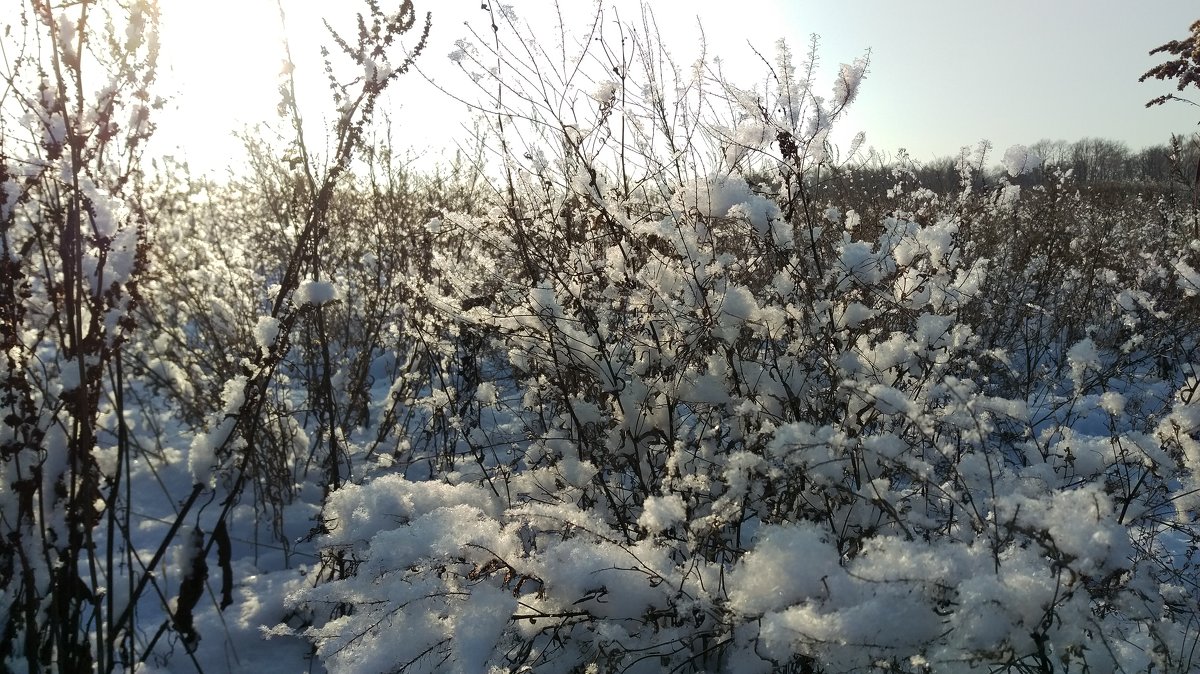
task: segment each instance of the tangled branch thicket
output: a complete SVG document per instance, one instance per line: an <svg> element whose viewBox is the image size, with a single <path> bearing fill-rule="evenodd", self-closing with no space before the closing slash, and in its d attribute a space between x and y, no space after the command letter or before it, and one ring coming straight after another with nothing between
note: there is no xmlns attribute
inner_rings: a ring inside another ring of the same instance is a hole
<svg viewBox="0 0 1200 674"><path fill-rule="evenodd" d="M866 60L843 66L827 99L816 95L813 53L799 69L782 43L760 89L740 88L703 61L680 69L654 40L653 17L606 35L599 17L580 54L546 53L513 16L500 12L497 32L463 42L452 56L478 85L500 178L478 212L442 214L431 222L434 277L418 287L435 312L417 329L441 348L437 375L411 404L425 411L423 433L441 438L436 456L401 445L382 474L336 491L326 503L326 554L355 559L355 574L294 595L315 623L296 631L314 642L327 666L431 671L437 667L638 671L820 671L1002 668L1040 672L1075 668L1188 670L1196 643L1193 581L1195 428L1188 391L1195 332L1194 217L1181 195L1153 204L1131 196L1117 209L1074 190L1065 172L1023 190L1016 181L1033 158L1006 156L1011 176L978 188L969 155L959 162L961 192L945 195L915 186L898 170L879 218L863 221L869 198L846 188L856 164L833 161L826 139L865 73ZM365 605L354 599L382 592L388 597ZM399 632L411 648L387 647Z"/></svg>
<svg viewBox="0 0 1200 674"><path fill-rule="evenodd" d="M737 82L706 56L685 68L671 58L648 9L632 24L599 13L579 37L543 44L510 8L487 6L488 30L460 41L452 54L480 114L476 149L440 174L417 175L370 133L384 87L412 65L430 30L407 0L392 14L369 0L353 37L335 35L326 70L336 112L331 157L316 158L299 119L294 81L280 88L290 126L280 141L254 136L248 173L221 185L193 177L169 159L146 171L136 155L152 105L154 51L151 4L113 12L115 28L88 21L106 2L29 5L49 52L23 56L6 80L23 107L27 144L0 146L4 365L0 524L11 546L0 552L0 662L10 668L113 671L188 657L201 670L214 616L266 585L246 568L290 574L285 603L258 614L274 644L304 642L329 671L1190 671L1198 661L1197 514L1200 245L1194 184L1081 186L1065 167L1044 166L1024 147L1004 153L1005 173L989 173L987 148L961 154L930 189L910 162L883 165L855 144L840 155L829 140L869 68L864 55L822 85L815 39L800 63L785 42L763 55L759 84ZM80 44L109 34L115 83L94 100L78 82ZM1177 174L1195 157L1194 141L1172 139ZM132 523L154 506L173 514L150 529ZM416 48L394 61L398 39L417 28ZM182 462L191 490L167 487ZM132 480L161 480L163 491L131 489Z"/></svg>

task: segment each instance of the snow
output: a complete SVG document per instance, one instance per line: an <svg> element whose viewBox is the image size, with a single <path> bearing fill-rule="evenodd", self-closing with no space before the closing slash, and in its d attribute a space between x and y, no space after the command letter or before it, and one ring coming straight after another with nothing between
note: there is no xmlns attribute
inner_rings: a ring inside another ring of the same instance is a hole
<svg viewBox="0 0 1200 674"><path fill-rule="evenodd" d="M1126 399L1121 393L1114 391L1107 391L1100 395L1099 406L1106 412L1115 417L1120 417L1125 410L1126 404Z"/></svg>
<svg viewBox="0 0 1200 674"><path fill-rule="evenodd" d="M653 533L661 532L674 526L685 522L686 516L686 507L680 495L676 494L671 494L663 497L651 497L646 500L643 507L643 511L638 520L638 525Z"/></svg>
<svg viewBox="0 0 1200 674"><path fill-rule="evenodd" d="M866 74L867 62L866 58L859 58L849 64L841 64L837 78L834 84L833 102L835 106L842 107L849 105L857 97L861 82Z"/></svg>
<svg viewBox="0 0 1200 674"><path fill-rule="evenodd" d="M597 84L591 95L593 99L603 104L611 104L615 97L618 90L618 84L611 80L605 80Z"/></svg>
<svg viewBox="0 0 1200 674"><path fill-rule="evenodd" d="M317 306L327 304L341 299L341 295L337 287L331 281L319 281L307 279L300 283L293 296L293 300L299 305L312 305Z"/></svg>
<svg viewBox="0 0 1200 674"><path fill-rule="evenodd" d="M1085 338L1073 344L1067 353L1067 358L1070 368L1071 378L1078 390L1085 382L1085 374L1090 371L1097 371L1101 365L1099 352L1095 343L1091 338Z"/></svg>
<svg viewBox="0 0 1200 674"><path fill-rule="evenodd" d="M1200 275L1186 260L1180 259L1175 264L1175 270L1179 277L1177 281L1178 286L1186 293L1190 296L1194 296L1200 292Z"/></svg>
<svg viewBox="0 0 1200 674"><path fill-rule="evenodd" d="M802 523L769 528L762 531L758 542L745 557L729 583L730 607L741 614L755 616L789 607L807 600L827 596L831 590L828 584L832 576L835 586L842 575L838 554L822 529L809 524Z"/></svg>
<svg viewBox="0 0 1200 674"><path fill-rule="evenodd" d="M752 192L745 179L739 176L721 176L702 181L696 181L680 187L675 194L675 202L679 204L684 213L695 212L705 216L730 217L748 220L762 234L767 233L770 221L780 217L779 209L771 200Z"/></svg>
<svg viewBox="0 0 1200 674"><path fill-rule="evenodd" d="M7 179L0 182L0 221L4 221L8 219L20 196L21 192L19 184L15 180Z"/></svg>
<svg viewBox="0 0 1200 674"><path fill-rule="evenodd" d="M447 57L452 62L461 65L468 57L469 44L464 39L458 39L455 44L455 49L450 52Z"/></svg>
<svg viewBox="0 0 1200 674"><path fill-rule="evenodd" d="M1043 160L1023 145L1015 145L1008 148L1005 152L1002 161L1004 167L1009 175L1015 177L1029 173L1040 167Z"/></svg>
<svg viewBox="0 0 1200 674"><path fill-rule="evenodd" d="M279 335L280 325L279 320L273 317L267 316L260 316L255 329L255 339L258 347L265 350L269 350L273 348Z"/></svg>

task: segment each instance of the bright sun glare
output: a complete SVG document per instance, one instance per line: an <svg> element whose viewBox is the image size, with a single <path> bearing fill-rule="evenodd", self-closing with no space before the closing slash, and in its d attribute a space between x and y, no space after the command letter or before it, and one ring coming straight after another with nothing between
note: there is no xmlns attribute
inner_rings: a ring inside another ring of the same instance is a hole
<svg viewBox="0 0 1200 674"><path fill-rule="evenodd" d="M161 34L160 91L172 101L159 116L154 152L187 158L193 170L221 176L228 166L244 163L244 149L234 133L264 122L280 129L278 113L280 75L285 63L284 20L306 129L312 128L314 142L330 109L319 46L330 42L321 18L326 15L342 29L362 7L358 3L294 1L282 0L285 17L281 18L277 0L161 0ZM443 149L451 150L470 133L461 128L470 122L465 107L444 96L413 71L392 91L381 107L398 130L397 149L429 154L435 162ZM469 100L477 97L467 77L447 59L458 38L470 36L464 20L486 34L488 16L479 3L418 3L418 17L432 9L433 23L428 47L417 61L419 69L448 90ZM694 21L663 21L660 16L658 37L684 65L698 57L699 30ZM719 55L730 72L758 72L762 64L742 40L731 40L724 30L712 32L709 57ZM529 2L516 9L552 50L559 25L549 2ZM572 42L587 33L593 20L591 3L560 4ZM637 22L641 15L636 0L612 0L605 5L604 25L610 27L617 20ZM858 129L852 121L835 131L835 141L846 144ZM712 3L698 0L688 11L700 11ZM774 38L758 46L769 52ZM791 46L803 51L803 39Z"/></svg>
<svg viewBox="0 0 1200 674"><path fill-rule="evenodd" d="M241 153L241 145L228 130L275 119L280 75L285 61L282 24L277 5L267 0L209 0L200 3L187 0L167 0L162 3L160 85L172 101L160 118L160 150L168 155L176 150L204 168L215 169L222 160L234 159ZM316 50L310 46L316 39L314 7L305 3L293 3L287 10L288 31L298 58Z"/></svg>

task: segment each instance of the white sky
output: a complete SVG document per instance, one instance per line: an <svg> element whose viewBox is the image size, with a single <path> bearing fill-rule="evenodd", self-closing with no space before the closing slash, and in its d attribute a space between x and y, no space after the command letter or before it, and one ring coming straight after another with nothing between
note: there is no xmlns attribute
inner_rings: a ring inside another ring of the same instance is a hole
<svg viewBox="0 0 1200 674"><path fill-rule="evenodd" d="M1174 83L1137 83L1138 76L1161 60L1146 53L1169 39L1182 39L1200 11L1193 0L1014 0L1001 3L968 0L871 0L808 2L797 0L693 0L649 2L663 31L662 41L684 65L696 56L696 17L704 25L710 51L737 68L747 68L748 83L761 75L747 40L768 56L781 36L802 56L811 33L820 34L823 89L838 65L871 50L871 67L853 111L840 128L842 139L864 130L868 144L891 154L903 146L919 161L952 154L985 138L993 142L996 162L1009 145L1053 137L1072 141L1089 135L1125 141L1134 149L1168 140L1170 133L1199 131L1200 108L1177 103L1146 110L1145 101L1174 89ZM277 76L282 59L278 12L274 0L164 0L164 86L178 90L173 111L160 117L159 152L178 145L197 169L222 171L240 151L230 132L257 121L274 121ZM398 143L424 151L462 138L463 107L435 91L413 74L396 82L390 103L396 114ZM477 0L416 1L417 13L434 12L430 45L418 64L445 87L469 95L471 84L447 59L456 39L466 36L465 19L486 32L488 16ZM318 54L319 15L350 19L360 4L346 1L284 0L301 87L320 96L323 86ZM551 0L507 0L520 15L534 23L547 20ZM578 25L585 22L592 3L565 0ZM616 1L621 17L637 18L637 0Z"/></svg>

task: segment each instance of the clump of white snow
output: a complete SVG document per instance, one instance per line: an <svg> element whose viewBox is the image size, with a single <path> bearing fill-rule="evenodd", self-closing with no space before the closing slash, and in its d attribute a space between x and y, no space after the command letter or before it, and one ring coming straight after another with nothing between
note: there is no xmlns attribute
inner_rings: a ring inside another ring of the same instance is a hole
<svg viewBox="0 0 1200 674"><path fill-rule="evenodd" d="M591 94L592 98L603 104L611 103L615 98L618 88L616 83L611 80L606 80L599 83Z"/></svg>
<svg viewBox="0 0 1200 674"><path fill-rule="evenodd" d="M686 507L680 495L676 494L669 494L661 497L653 496L646 499L644 505L644 509L638 520L638 524L650 532L655 533L663 531L685 520L686 516Z"/></svg>
<svg viewBox="0 0 1200 674"><path fill-rule="evenodd" d="M773 201L765 197L754 193L744 179L739 176L725 176L702 181L693 181L681 186L675 193L675 202L681 206L684 212L697 212L701 215L713 217L739 217L750 221L760 234L766 234L771 221L781 216L779 209Z"/></svg>
<svg viewBox="0 0 1200 674"><path fill-rule="evenodd" d="M756 546L744 557L740 566L732 576L730 584L730 608L743 615L760 615L767 612L780 610L809 598L822 596L828 591L823 579L831 575L840 576L838 554L821 529L809 523L798 523L773 527L766 531Z"/></svg>
<svg viewBox="0 0 1200 674"><path fill-rule="evenodd" d="M849 105L856 98L862 80L866 73L867 67L867 60L862 57L849 64L841 63L838 77L834 84L834 104L839 107Z"/></svg>
<svg viewBox="0 0 1200 674"><path fill-rule="evenodd" d="M1101 364L1099 352L1095 343L1091 338L1085 338L1072 346L1067 353L1067 357L1071 372L1071 378L1077 388L1082 386L1085 374L1089 370L1098 370Z"/></svg>
<svg viewBox="0 0 1200 674"><path fill-rule="evenodd" d="M1040 166L1042 161L1040 157L1031 152L1029 148L1023 145L1014 145L1006 150L1003 159L1003 164L1009 175L1014 177L1032 172Z"/></svg>
<svg viewBox="0 0 1200 674"><path fill-rule="evenodd" d="M341 295L337 288L332 282L326 281L303 280L293 295L294 302L299 306L308 305L320 306L341 299Z"/></svg>
<svg viewBox="0 0 1200 674"><path fill-rule="evenodd" d="M255 330L256 343L261 349L270 350L275 344L279 334L280 326L278 319L270 316L261 316L258 320Z"/></svg>

